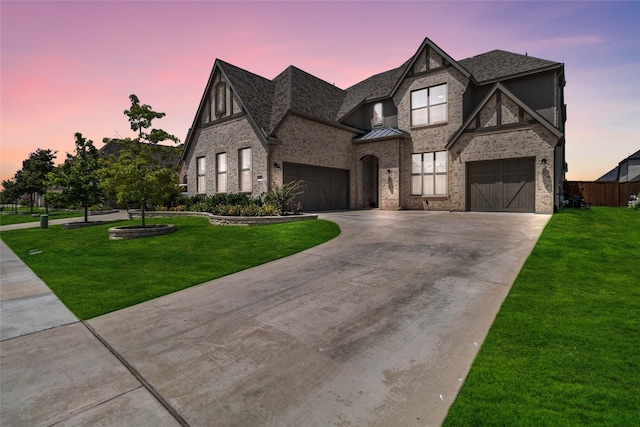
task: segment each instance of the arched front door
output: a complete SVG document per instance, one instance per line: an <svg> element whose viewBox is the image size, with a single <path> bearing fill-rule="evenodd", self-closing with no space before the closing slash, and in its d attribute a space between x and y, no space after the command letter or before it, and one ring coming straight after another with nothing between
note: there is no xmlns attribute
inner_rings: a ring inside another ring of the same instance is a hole
<svg viewBox="0 0 640 427"><path fill-rule="evenodd" d="M367 155L361 158L362 166L362 198L361 202L363 207L379 207L380 200L379 199L379 190L378 185L379 179L378 174L379 162L377 157L372 155Z"/></svg>

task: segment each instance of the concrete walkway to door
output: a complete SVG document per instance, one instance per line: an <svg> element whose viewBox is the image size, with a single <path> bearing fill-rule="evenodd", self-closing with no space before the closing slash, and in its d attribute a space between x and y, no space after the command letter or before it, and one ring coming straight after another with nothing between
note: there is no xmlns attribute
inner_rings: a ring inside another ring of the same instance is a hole
<svg viewBox="0 0 640 427"><path fill-rule="evenodd" d="M286 426L345 425L358 426L408 426L441 425L502 302L550 216L530 214L498 214L371 210L324 213L320 217L337 222L343 231L338 238L304 252L85 322L86 326L137 379L117 384L123 396L151 391L165 415L171 414L181 425ZM30 372L39 368L16 360L29 352L39 333L3 341L3 377L22 378L8 394L14 404L2 417L46 410L67 411L67 419L90 420L109 426L109 408L135 414L134 400L117 398L112 406L102 402L64 408L47 399L47 388L62 396L64 387L72 387L68 369L78 362L77 382L93 374L84 354L71 352L58 345L43 350L37 362L66 367L60 378L48 370L46 380ZM86 397L94 390L110 390L110 377L100 376L102 384L83 382ZM27 396L38 386L40 400ZM17 371L4 372L5 363ZM147 411L154 407L145 397ZM71 326L60 326L60 335Z"/></svg>

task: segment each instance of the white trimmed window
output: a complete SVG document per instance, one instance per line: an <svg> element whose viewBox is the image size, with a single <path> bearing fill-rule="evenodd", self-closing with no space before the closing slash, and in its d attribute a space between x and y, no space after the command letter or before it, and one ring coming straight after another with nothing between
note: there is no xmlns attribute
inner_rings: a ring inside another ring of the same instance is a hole
<svg viewBox="0 0 640 427"><path fill-rule="evenodd" d="M227 193L227 157L226 153L218 153L216 156L216 189L218 193Z"/></svg>
<svg viewBox="0 0 640 427"><path fill-rule="evenodd" d="M447 122L447 84L440 85L422 89L411 92L411 126L429 125Z"/></svg>
<svg viewBox="0 0 640 427"><path fill-rule="evenodd" d="M197 177L196 186L196 190L198 194L206 194L206 157L197 157L196 160Z"/></svg>
<svg viewBox="0 0 640 427"><path fill-rule="evenodd" d="M441 151L439 152L433 152L412 154L411 179L411 195L423 196L444 195L448 195L447 164L447 151Z"/></svg>
<svg viewBox="0 0 640 427"><path fill-rule="evenodd" d="M252 163L251 156L251 148L245 148L239 150L239 191L242 192L252 192L252 184L251 167Z"/></svg>
<svg viewBox="0 0 640 427"><path fill-rule="evenodd" d="M373 112L372 127L381 126L384 124L383 111L383 104L381 103L375 103L374 106Z"/></svg>

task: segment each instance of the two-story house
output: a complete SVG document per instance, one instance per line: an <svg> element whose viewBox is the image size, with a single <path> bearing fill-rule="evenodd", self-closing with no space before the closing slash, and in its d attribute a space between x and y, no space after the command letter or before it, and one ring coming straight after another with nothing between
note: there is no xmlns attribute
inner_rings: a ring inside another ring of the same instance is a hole
<svg viewBox="0 0 640 427"><path fill-rule="evenodd" d="M354 209L375 206L388 210L413 209L527 212L551 213L559 206L565 169L564 140L565 107L564 100L564 64L499 50L457 61L426 38L413 57L397 68L373 76L347 89L342 89L291 66L272 80L267 79L219 60L215 62L191 128L188 133L181 159L186 167L190 195L223 192L245 192L257 196L269 190L272 185L302 179L307 185L301 202L304 210Z"/></svg>

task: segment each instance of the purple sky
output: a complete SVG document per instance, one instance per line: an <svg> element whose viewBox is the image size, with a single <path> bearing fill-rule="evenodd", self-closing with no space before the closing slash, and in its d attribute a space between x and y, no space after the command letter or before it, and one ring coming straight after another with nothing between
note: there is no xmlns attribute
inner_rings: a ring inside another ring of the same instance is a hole
<svg viewBox="0 0 640 427"><path fill-rule="evenodd" d="M595 180L640 147L640 2L277 2L151 1L22 2L0 1L1 46L0 179L10 179L30 153L39 148L57 150L59 163L74 149L74 132L80 132L101 147L103 137L132 136L124 112L130 105L128 96L135 92L143 102L168 115L155 123L184 141L216 57L271 80L290 64L344 89L372 75L399 66L414 54L426 36L456 60L499 49L565 63L566 80L568 180Z"/></svg>

